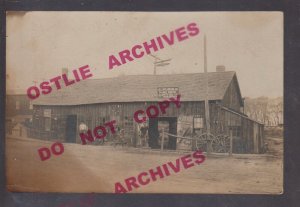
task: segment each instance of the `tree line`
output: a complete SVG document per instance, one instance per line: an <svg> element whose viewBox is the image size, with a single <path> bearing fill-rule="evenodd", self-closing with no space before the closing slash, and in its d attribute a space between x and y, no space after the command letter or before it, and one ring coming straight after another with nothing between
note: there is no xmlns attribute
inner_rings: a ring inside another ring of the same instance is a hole
<svg viewBox="0 0 300 207"><path fill-rule="evenodd" d="M267 126L277 126L283 124L283 97L272 98L264 97L252 98L246 97L244 101L244 113L248 115L251 118L255 120L263 123Z"/></svg>

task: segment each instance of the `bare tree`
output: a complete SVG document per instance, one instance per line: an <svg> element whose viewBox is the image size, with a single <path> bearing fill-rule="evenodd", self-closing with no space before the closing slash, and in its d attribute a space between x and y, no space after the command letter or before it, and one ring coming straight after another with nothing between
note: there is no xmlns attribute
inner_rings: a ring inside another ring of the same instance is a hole
<svg viewBox="0 0 300 207"><path fill-rule="evenodd" d="M258 121L263 123L268 126L276 126L283 123L283 99L282 97L274 98L262 97L258 97L260 98L245 98L245 105L244 109L246 114L251 118Z"/></svg>

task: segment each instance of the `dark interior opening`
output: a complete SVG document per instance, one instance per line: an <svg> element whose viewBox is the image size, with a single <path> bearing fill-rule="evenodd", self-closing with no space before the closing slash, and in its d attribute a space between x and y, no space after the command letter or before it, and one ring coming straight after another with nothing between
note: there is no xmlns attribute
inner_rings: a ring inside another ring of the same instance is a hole
<svg viewBox="0 0 300 207"><path fill-rule="evenodd" d="M165 130L165 132L167 132L171 134L177 135L177 117L160 117L156 118L150 118L149 121L149 128L148 132L149 140L149 147L154 148L159 148L161 147L159 143L159 137L163 135L159 134L162 133L161 128L165 127L165 123L168 122L168 130ZM167 148L168 149L172 150L176 150L177 137L170 136L166 137L165 135L165 139L168 139Z"/></svg>
<svg viewBox="0 0 300 207"><path fill-rule="evenodd" d="M66 127L66 142L71 143L76 143L77 126L77 115L69 115L67 116Z"/></svg>

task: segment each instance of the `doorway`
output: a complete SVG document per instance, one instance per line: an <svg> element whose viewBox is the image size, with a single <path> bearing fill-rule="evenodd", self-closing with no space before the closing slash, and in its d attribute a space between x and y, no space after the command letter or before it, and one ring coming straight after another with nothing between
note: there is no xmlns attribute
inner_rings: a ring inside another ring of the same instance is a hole
<svg viewBox="0 0 300 207"><path fill-rule="evenodd" d="M77 126L77 115L69 115L67 116L66 125L66 142L69 143L76 143Z"/></svg>
<svg viewBox="0 0 300 207"><path fill-rule="evenodd" d="M177 117L159 117L157 118L150 118L149 121L149 128L148 132L149 142L149 147L154 148L160 148L159 137L163 136L162 135L162 128L166 129L164 131L169 133L172 134L177 135ZM177 138L172 136L168 136L167 141L167 147L165 148L172 150L176 150L176 148Z"/></svg>
<svg viewBox="0 0 300 207"><path fill-rule="evenodd" d="M159 148L158 140L159 136L158 125L158 118L149 118L149 122L148 137L149 137L148 142L150 148Z"/></svg>

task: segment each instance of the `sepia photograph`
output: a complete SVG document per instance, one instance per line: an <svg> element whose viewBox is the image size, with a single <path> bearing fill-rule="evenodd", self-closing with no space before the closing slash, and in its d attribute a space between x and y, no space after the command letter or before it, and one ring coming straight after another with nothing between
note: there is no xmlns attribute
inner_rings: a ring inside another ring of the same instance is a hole
<svg viewBox="0 0 300 207"><path fill-rule="evenodd" d="M6 16L6 112L5 116L6 144L5 148L6 172L6 189L11 192L107 193L179 193L202 194L283 194L284 105L283 100L283 12L133 12L73 11L7 11Z"/></svg>

